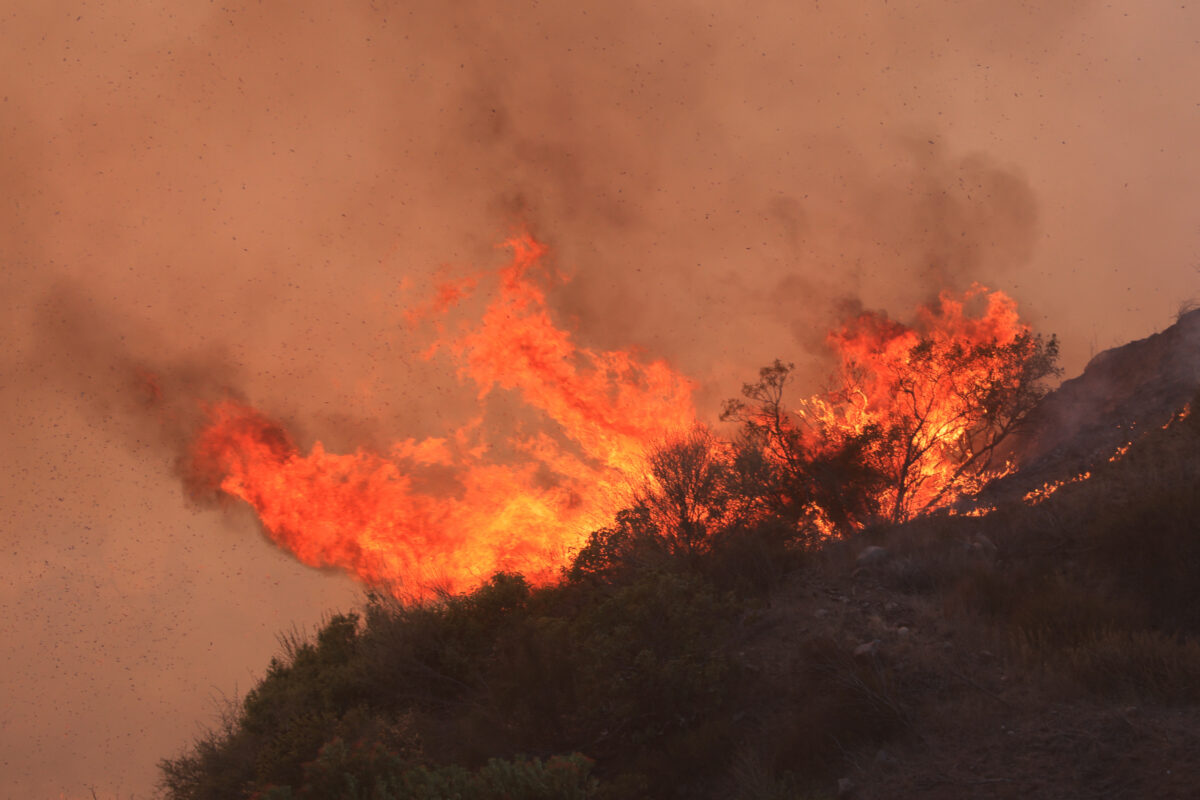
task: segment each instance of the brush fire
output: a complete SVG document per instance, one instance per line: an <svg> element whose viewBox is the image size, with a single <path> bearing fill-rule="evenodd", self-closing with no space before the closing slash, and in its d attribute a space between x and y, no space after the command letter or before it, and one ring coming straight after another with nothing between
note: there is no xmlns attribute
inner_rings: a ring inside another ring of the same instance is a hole
<svg viewBox="0 0 1200 800"><path fill-rule="evenodd" d="M1013 299L977 286L960 296L945 292L906 326L874 311L855 314L827 337L834 359L832 390L808 397L787 397L791 368L778 361L726 405L722 419L736 424L726 441L710 434L693 409L693 383L660 360L647 360L629 350L588 350L554 320L545 295L546 247L526 234L505 242L512 260L496 273L447 283L414 318L451 314L471 292L490 291L481 317L454 328L440 326L430 349L451 354L463 382L475 386L480 413L464 425L435 437L398 441L387 450L332 453L318 441L305 452L282 425L246 403L227 398L207 405L186 457L186 480L195 493L210 492L251 505L271 539L310 566L335 567L402 597L469 590L499 570L522 572L534 584L553 582L590 533L623 509L654 496L681 497L684 504L703 504L740 486L739 515L776 513L822 537L949 508L1013 465L997 462L1001 446L1044 394L1043 380L1055 374L1056 342L1036 336L1020 321ZM519 399L541 425L515 425L503 448L494 447L485 401L498 391ZM707 455L682 471L662 472L662 451L703 440ZM700 485L700 478L726 486L702 496L671 481ZM692 519L685 511L664 525Z"/></svg>

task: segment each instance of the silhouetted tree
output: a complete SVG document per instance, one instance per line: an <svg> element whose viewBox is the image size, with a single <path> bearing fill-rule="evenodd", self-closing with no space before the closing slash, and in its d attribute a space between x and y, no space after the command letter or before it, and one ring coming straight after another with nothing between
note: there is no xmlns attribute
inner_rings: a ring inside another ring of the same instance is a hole
<svg viewBox="0 0 1200 800"><path fill-rule="evenodd" d="M1021 425L1046 392L1045 379L1057 375L1058 341L1024 333L1004 345L993 342L967 343L922 337L909 351L905 361L866 364L852 361L846 365L843 393L869 379L877 382L894 402L878 418L878 431L869 456L888 491L882 507L889 522L901 522L937 507L949 497L977 489L979 480L992 467L1000 445Z"/></svg>
<svg viewBox="0 0 1200 800"><path fill-rule="evenodd" d="M741 423L740 439L735 445L735 470L746 494L755 495L773 514L798 523L818 511L839 529L857 528L877 512L877 495L884 479L876 468L873 450L877 448L880 432L874 425L855 432L840 431L836 439L814 416L789 410L784 403L785 390L795 366L778 360L760 370L759 381L743 385L742 398L726 401L720 419Z"/></svg>
<svg viewBox="0 0 1200 800"><path fill-rule="evenodd" d="M650 477L639 498L669 550L677 554L688 554L700 551L714 532L735 523L746 511L746 498L737 492L728 444L720 441L706 428L698 426L687 433L663 443L652 451L649 458Z"/></svg>

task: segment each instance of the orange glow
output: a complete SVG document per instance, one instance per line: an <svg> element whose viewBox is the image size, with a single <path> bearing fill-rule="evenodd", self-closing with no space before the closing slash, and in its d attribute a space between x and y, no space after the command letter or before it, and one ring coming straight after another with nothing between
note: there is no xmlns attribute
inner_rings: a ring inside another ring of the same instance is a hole
<svg viewBox="0 0 1200 800"><path fill-rule="evenodd" d="M331 453L318 441L305 453L282 425L250 406L228 399L205 407L206 423L191 443L186 479L194 495L233 496L253 506L270 538L310 566L343 568L365 582L408 597L469 590L498 570L519 571L537 585L551 581L590 532L604 525L650 481L649 449L696 426L691 384L662 361L644 361L630 352L583 349L551 316L539 278L547 248L527 235L506 242L513 259L499 271L444 282L429 302L406 315L411 327L454 310L469 293L493 287L479 319L454 328L435 318L428 354L439 352L454 360L462 380L475 386L479 412L470 421L441 435L395 442L384 452ZM898 521L949 505L1013 466L989 467L991 436L1008 421L980 417L980 407L998 392L1016 391L1022 362L1036 346L1008 296L976 287L960 298L945 293L909 327L872 312L856 316L829 337L838 359L838 389L804 400L793 411L807 452L831 452L865 432L878 432L866 454L871 469L887 478L872 504L881 518ZM805 506L805 523L823 539L866 521L822 506L819 498ZM501 391L524 405L506 438L486 412L488 396Z"/></svg>
<svg viewBox="0 0 1200 800"><path fill-rule="evenodd" d="M983 517L987 516L995 511L995 506L983 506L979 507L975 507L960 513L955 512L952 508L950 511L950 516L979 517Z"/></svg>
<svg viewBox="0 0 1200 800"><path fill-rule="evenodd" d="M554 325L542 291L532 278L546 247L525 235L505 243L514 252L512 262L499 272L496 293L478 323L457 338L434 344L455 358L462 376L476 384L480 402L496 389L513 391L540 417L542 428L507 439L514 455L498 458L482 437L483 415L446 436L396 442L388 453L329 454L319 441L304 454L282 427L251 407L227 399L206 409L208 421L192 443L187 476L194 492L221 490L252 505L272 539L309 565L338 567L400 596L422 596L433 590L461 591L473 587L499 569L520 571L536 584L552 581L572 550L628 500L628 488L646 473L647 447L695 424L690 384L662 361L645 362L626 351L599 352L577 346L570 333ZM474 278L444 287L424 314L444 312L476 284ZM442 477L427 474L436 466Z"/></svg>
<svg viewBox="0 0 1200 800"><path fill-rule="evenodd" d="M1191 415L1191 403L1185 404L1182 409L1170 419L1162 425L1162 429L1165 430L1169 429L1174 424L1185 420Z"/></svg>
<svg viewBox="0 0 1200 800"><path fill-rule="evenodd" d="M1035 505L1042 503L1064 486L1089 480L1092 474L1090 470L1085 470L1069 478L1053 481L1049 481L1025 494L1022 499L1026 504ZM1174 414L1161 426L1161 430L1168 430L1175 424L1188 418L1191 412L1191 404L1187 404ZM1123 459L1135 443L1131 440L1118 447L1106 460L1110 463L1116 463ZM1142 436L1147 435L1144 431Z"/></svg>
<svg viewBox="0 0 1200 800"><path fill-rule="evenodd" d="M1069 478L1047 482L1041 486L1026 493L1023 497L1023 501L1029 505L1037 505L1045 501L1064 486L1082 482L1088 480L1092 474L1090 470L1086 470ZM1118 460L1119 456L1115 454L1108 461ZM1129 445L1125 445L1123 449L1127 449Z"/></svg>
<svg viewBox="0 0 1200 800"><path fill-rule="evenodd" d="M992 445L1016 420L984 411L1010 392L1009 408L1028 408L1017 400L1024 364L1037 347L1026 326L1020 322L1013 299L977 285L960 298L944 291L936 304L920 309L916 324L907 326L876 312L861 313L829 337L839 361L838 389L803 402L798 410L812 451L833 450L869 430L878 431L868 459L886 481L875 501L881 515L894 523L944 507L1014 469L1013 464L991 466ZM982 312L972 316L967 307L983 302Z"/></svg>

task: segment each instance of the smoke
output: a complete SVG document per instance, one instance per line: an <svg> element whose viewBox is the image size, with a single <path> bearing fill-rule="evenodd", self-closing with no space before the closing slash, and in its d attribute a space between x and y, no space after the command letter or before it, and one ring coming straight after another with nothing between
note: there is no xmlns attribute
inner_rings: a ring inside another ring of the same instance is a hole
<svg viewBox="0 0 1200 800"><path fill-rule="evenodd" d="M901 90L910 60L923 67L908 19L832 13L818 5L777 13L776 25L752 24L730 9L677 5L526 10L499 20L472 3L415 9L268 3L209 11L165 32L143 30L132 6L62 24L52 35L84 65L47 96L35 85L13 100L42 132L19 179L45 188L20 217L34 232L51 270L159 324L167 345L186 350L206 340L284 367L254 389L275 395L309 393L314 378L343 387L370 380L381 394L411 380L412 364L369 346L390 335L386 308L401 277L415 281L446 261L465 269L495 258L491 247L519 223L531 224L573 279L559 288L554 304L598 348L638 345L669 358L720 395L760 362L815 348L813 331L828 327L831 307L846 296L900 308L981 277L990 281L1031 254L1037 219L1032 190L1016 166L976 151L952 151L928 108ZM874 39L880 48L862 54L826 37ZM947 22L921 18L930 47ZM131 46L106 51L104 36L134 36ZM865 80L877 68L885 77L867 96Z"/></svg>
<svg viewBox="0 0 1200 800"><path fill-rule="evenodd" d="M25 364L25 372L39 381L64 388L73 396L90 423L142 441L148 438L171 451L181 448L199 421L202 405L237 393L242 380L225 347L215 342L193 352L166 355L153 352L160 337L156 329L126 318L117 318L76 287L62 284L51 289L36 307L32 322L35 358Z"/></svg>
<svg viewBox="0 0 1200 800"><path fill-rule="evenodd" d="M447 358L422 359L427 339L407 326L404 309L426 302L439 281L503 263L494 246L522 223L550 245L552 266L569 279L550 288L549 306L582 346L604 351L637 346L694 379L703 417L776 356L821 375L824 335L846 307L904 309L978 280L1014 295L1044 330L1062 333L1069 371L1084 361L1083 342L1133 339L1166 322L1180 296L1195 294L1195 208L1197 122L1178 110L1181 76L1194 75L1195 9L1065 2L1016 9L997 3L865 4L581 3L496 7L476 0L420 4L386 2L173 4L112 0L101 5L27 4L0 25L0 259L2 412L7 426L6 546L12 540L13 597L38 597L32 619L51 614L60 591L95 593L60 642L79 649L110 607L135 620L167 616L217 642L223 625L207 617L215 607L266 639L226 639L226 652L207 657L162 626L147 647L180 677L156 677L155 721L195 713L194 686L245 680L243 665L263 663L278 613L309 619L353 589L281 564L256 540L230 564L222 554L249 544L204 517L179 516L180 488L170 475L172 453L191 425L194 401L233 392L287 425L302 448L319 438L334 453L452 429L476 400ZM35 706L21 707L6 730L39 730L2 741L24 766L13 791L50 796L75 778L144 784L177 726L122 740L63 778L59 766L72 752L102 752L80 732L63 744ZM60 667L12 672L11 696L32 696L51 684L86 714L75 730L102 730L108 715L90 697L138 708L110 663L82 683ZM43 664L57 663L33 621L9 637ZM179 596L160 581L169 564L188 564ZM262 568L282 577L282 589L236 576Z"/></svg>

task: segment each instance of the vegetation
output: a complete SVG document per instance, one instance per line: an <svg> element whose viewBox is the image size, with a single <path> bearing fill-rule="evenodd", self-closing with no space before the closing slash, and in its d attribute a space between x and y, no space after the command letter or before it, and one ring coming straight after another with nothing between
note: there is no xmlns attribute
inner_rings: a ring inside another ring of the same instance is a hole
<svg viewBox="0 0 1200 800"><path fill-rule="evenodd" d="M1047 391L1045 381L1057 374L1058 343L1024 332L1005 344L990 340L969 342L930 335L916 337L896 354L846 347L836 388L823 396L785 404L786 389L793 367L778 360L761 370L758 382L744 385L741 398L727 401L721 417L742 425L739 466L754 465L765 497L776 513L795 520L815 512L844 534L882 520L895 525L942 506L957 495L975 490L987 479L1000 446L1018 429Z"/></svg>
<svg viewBox="0 0 1200 800"><path fill-rule="evenodd" d="M373 594L360 612L332 616L311 640L291 636L260 682L217 728L180 756L162 761L162 791L173 800L221 798L385 800L392 798L831 798L844 774L864 782L862 796L972 796L972 779L957 778L935 743L1001 713L1009 726L1062 702L1082 727L1108 703L1200 705L1200 538L1200 413L1142 438L1120 459L1032 507L1013 497L984 518L930 514L899 525L867 525L896 515L870 499L881 484L903 498L906 478L874 461L898 440L894 432L868 427L833 451L802 450L779 406L789 370L778 363L749 388L735 417L743 421L742 441L729 445L700 430L662 447L651 460L653 477L632 507L592 534L553 587L532 588L521 575L499 573L474 592L410 606ZM805 510L812 503L858 532L840 541L821 542ZM991 427L963 457L985 453L1021 412L1015 399L1003 415L980 418ZM863 566L853 559L868 543L887 546L887 559ZM1135 796L1170 796L1132 776ZM1138 728L1148 737L1167 723L1151 719ZM901 767L880 747L909 753ZM1097 738L1089 752L1108 753L1109 741ZM1178 731L1172 741L1200 744Z"/></svg>

